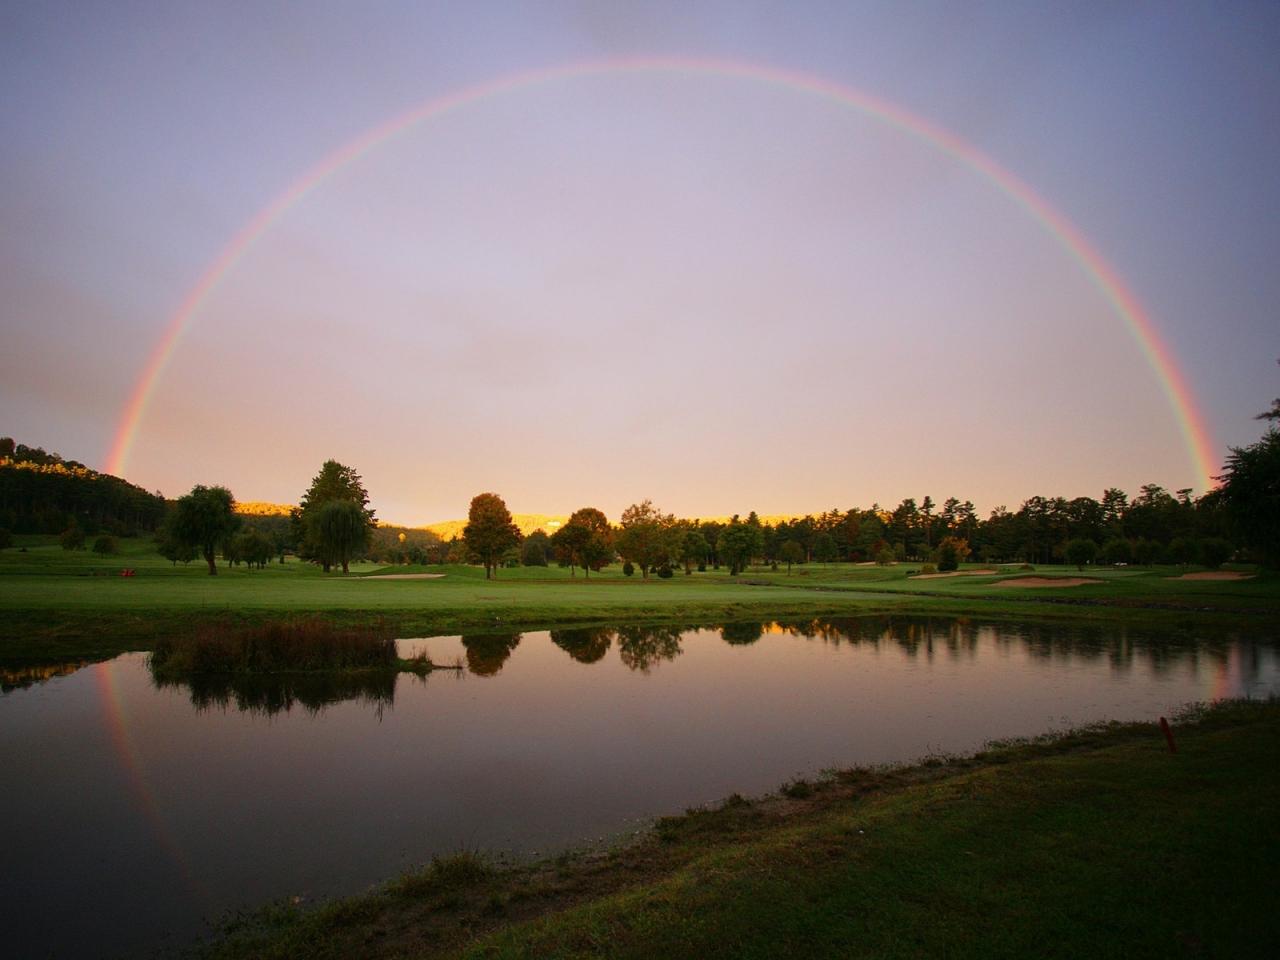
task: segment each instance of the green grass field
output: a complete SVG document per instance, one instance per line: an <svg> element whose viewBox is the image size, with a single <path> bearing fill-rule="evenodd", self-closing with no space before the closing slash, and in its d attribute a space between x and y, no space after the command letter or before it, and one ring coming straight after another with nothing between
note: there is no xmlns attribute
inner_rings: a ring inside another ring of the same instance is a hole
<svg viewBox="0 0 1280 960"><path fill-rule="evenodd" d="M221 566L219 576L209 577L202 563L174 566L156 554L149 540L121 540L121 554L105 558L86 551L63 551L51 537L18 537L13 547L0 552L0 661L15 663L107 656L129 649L146 649L160 636L215 617L252 621L317 612L342 623L382 617L404 636L514 626L529 629L563 623L653 621L714 623L732 619L906 611L1008 618L1061 617L1174 623L1200 618L1220 624L1265 625L1280 617L1280 577L1251 570L1252 580L1203 582L1174 579L1187 571L1180 568L1090 568L1085 575L1102 583L1066 588L1013 589L997 582L1027 574L1012 565L993 575L917 580L915 563L884 567L838 564L754 569L735 579L722 570L676 576L668 580L624 577L618 565L586 578L558 567L501 569L498 579L486 582L481 568L468 566L383 568L360 563L346 577L293 559L258 570ZM1034 574L1053 578L1078 576L1073 568L1047 567ZM439 573L439 579L377 579L382 574Z"/></svg>
<svg viewBox="0 0 1280 960"><path fill-rule="evenodd" d="M754 801L733 797L721 806L661 820L640 842L612 851L497 871L471 854L446 859L365 895L308 908L285 904L267 908L200 952L213 958L463 957L648 958L903 957L1270 958L1280 945L1280 703L1223 704L1175 730L1180 752L1171 756L1155 724L1112 725L1027 744L993 748L975 757L934 759L916 767L841 771L822 782Z"/></svg>

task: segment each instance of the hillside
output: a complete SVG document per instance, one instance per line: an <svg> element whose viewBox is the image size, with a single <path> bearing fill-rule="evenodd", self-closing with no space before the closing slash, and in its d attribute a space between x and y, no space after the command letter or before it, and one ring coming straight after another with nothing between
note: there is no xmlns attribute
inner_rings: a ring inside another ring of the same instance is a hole
<svg viewBox="0 0 1280 960"><path fill-rule="evenodd" d="M512 514L513 520L524 536L538 530L551 534L569 519L567 515ZM464 519L456 519L427 525L421 528L438 535L443 540L447 541L456 536L460 536L468 521Z"/></svg>

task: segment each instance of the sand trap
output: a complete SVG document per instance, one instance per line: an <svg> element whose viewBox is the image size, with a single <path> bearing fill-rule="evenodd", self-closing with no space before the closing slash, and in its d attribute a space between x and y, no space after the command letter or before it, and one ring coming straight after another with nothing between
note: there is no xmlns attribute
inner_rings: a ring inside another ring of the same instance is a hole
<svg viewBox="0 0 1280 960"><path fill-rule="evenodd" d="M993 586L1004 587L1035 588L1043 587L1056 588L1072 587L1089 584L1096 584L1105 582L1097 579L1073 577L1068 578L1022 577L997 582Z"/></svg>
<svg viewBox="0 0 1280 960"><path fill-rule="evenodd" d="M921 580L967 576L973 576L992 575L1000 572L993 569L977 569L979 570L955 571L951 571L942 573L924 574L911 577L912 580Z"/></svg>
<svg viewBox="0 0 1280 960"><path fill-rule="evenodd" d="M402 574L378 575L366 576L354 578L354 580L417 580L436 579L445 577L445 574L433 573L415 573L413 574Z"/></svg>
<svg viewBox="0 0 1280 960"><path fill-rule="evenodd" d="M1171 580L1200 581L1230 581L1251 579L1256 575L1229 571L1210 571L1204 572L1187 573L1177 577L1164 578Z"/></svg>

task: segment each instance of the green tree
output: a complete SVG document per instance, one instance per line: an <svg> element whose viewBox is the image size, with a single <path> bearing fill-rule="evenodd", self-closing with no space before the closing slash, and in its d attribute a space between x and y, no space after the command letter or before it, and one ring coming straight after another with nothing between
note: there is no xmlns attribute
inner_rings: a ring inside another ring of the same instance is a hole
<svg viewBox="0 0 1280 960"><path fill-rule="evenodd" d="M93 547L93 552L100 555L116 555L119 551L118 542L114 536L104 535L96 538Z"/></svg>
<svg viewBox="0 0 1280 960"><path fill-rule="evenodd" d="M1218 569L1232 556L1233 549L1230 543L1222 538L1210 537L1199 542L1201 562L1211 569Z"/></svg>
<svg viewBox="0 0 1280 960"><path fill-rule="evenodd" d="M1221 477L1221 499L1238 539L1250 549L1263 564L1274 567L1280 564L1280 432L1271 427L1260 440L1246 447L1232 449L1227 459L1225 472Z"/></svg>
<svg viewBox="0 0 1280 960"><path fill-rule="evenodd" d="M349 573L349 564L368 543L370 532L366 513L357 502L336 499L327 501L306 512L308 540L326 571L334 565L340 565L344 574Z"/></svg>
<svg viewBox="0 0 1280 960"><path fill-rule="evenodd" d="M366 534L358 546L362 547L377 524L374 510L368 508L369 497L360 476L354 469L331 459L325 462L300 501L295 529L301 536L299 548L305 558L319 562L327 574L334 562L315 539L318 528L314 515L327 503L336 501L355 503L362 513Z"/></svg>
<svg viewBox="0 0 1280 960"><path fill-rule="evenodd" d="M606 516L596 508L587 507L576 510L551 539L570 566L572 576L576 567L581 566L588 577L591 569L600 570L613 556L613 532Z"/></svg>
<svg viewBox="0 0 1280 960"><path fill-rule="evenodd" d="M1092 539L1078 538L1067 542L1065 549L1065 556L1068 561L1077 566L1078 570L1083 570L1084 565L1093 562L1098 552L1098 546Z"/></svg>
<svg viewBox="0 0 1280 960"><path fill-rule="evenodd" d="M210 575L217 575L216 554L218 546L234 533L239 522L234 512L234 499L227 487L196 485L188 494L178 499L172 521L172 533L179 541L197 549L208 565Z"/></svg>
<svg viewBox="0 0 1280 960"><path fill-rule="evenodd" d="M719 540L719 548L722 559L730 565L730 575L736 576L745 570L753 558L758 555L762 544L759 529L748 524L739 522L736 517L721 532Z"/></svg>
<svg viewBox="0 0 1280 960"><path fill-rule="evenodd" d="M814 558L825 565L837 558L838 552L837 546L834 539L828 531L822 531L815 535L812 548Z"/></svg>
<svg viewBox="0 0 1280 960"><path fill-rule="evenodd" d="M59 541L62 549L70 551L83 549L85 542L85 532L74 523L60 534Z"/></svg>
<svg viewBox="0 0 1280 960"><path fill-rule="evenodd" d="M678 532L673 515L664 515L647 499L641 503L630 506L622 512L620 529L616 537L616 549L623 559L632 561L641 570L642 578L647 579L649 570L670 563L671 556L676 552L673 534Z"/></svg>
<svg viewBox="0 0 1280 960"><path fill-rule="evenodd" d="M710 547L706 539L696 527L690 527L684 530L680 544L680 558L685 567L686 575L691 575L694 566L705 566Z"/></svg>
<svg viewBox="0 0 1280 960"><path fill-rule="evenodd" d="M544 567L548 565L548 556L551 546L551 539L544 531L535 530L526 537L521 547L521 563L525 566L540 566Z"/></svg>
<svg viewBox="0 0 1280 960"><path fill-rule="evenodd" d="M790 575L793 563L800 563L804 562L805 556L804 548L795 540L787 540L782 545L780 549L780 558L786 562L788 575Z"/></svg>
<svg viewBox="0 0 1280 960"><path fill-rule="evenodd" d="M472 499L468 516L468 522L463 531L463 538L470 553L484 564L487 579L495 578L497 568L505 551L519 544L522 538L502 498L495 493L487 492L478 495Z"/></svg>
<svg viewBox="0 0 1280 960"><path fill-rule="evenodd" d="M1112 538L1105 543L1101 550L1101 559L1105 564L1116 565L1127 564L1132 561L1132 549L1129 541L1121 538Z"/></svg>

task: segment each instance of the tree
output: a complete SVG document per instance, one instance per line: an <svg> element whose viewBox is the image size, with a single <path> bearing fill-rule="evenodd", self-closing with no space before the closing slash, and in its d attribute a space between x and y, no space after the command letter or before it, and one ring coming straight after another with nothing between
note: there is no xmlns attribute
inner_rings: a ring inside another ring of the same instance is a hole
<svg viewBox="0 0 1280 960"><path fill-rule="evenodd" d="M548 555L551 545L551 539L544 531L535 530L526 537L521 548L521 563L525 566L540 566L544 567L548 565Z"/></svg>
<svg viewBox="0 0 1280 960"><path fill-rule="evenodd" d="M709 545L700 531L694 527L689 527L684 531L680 545L680 558L685 567L686 575L691 575L694 566L705 567L707 556L709 552Z"/></svg>
<svg viewBox="0 0 1280 960"><path fill-rule="evenodd" d="M1098 551L1097 545L1092 539L1078 538L1067 542L1065 549L1065 556L1068 562L1076 565L1079 570L1083 570L1084 565L1090 563L1096 558Z"/></svg>
<svg viewBox="0 0 1280 960"><path fill-rule="evenodd" d="M675 549L673 534L677 530L673 515L663 515L648 499L630 506L622 512L620 529L616 537L617 552L626 560L632 561L641 570L642 578L647 579L649 570L669 563Z"/></svg>
<svg viewBox="0 0 1280 960"><path fill-rule="evenodd" d="M952 536L945 536L938 545L938 570L945 572L958 570L960 563L964 562L971 552L968 542L963 539Z"/></svg>
<svg viewBox="0 0 1280 960"><path fill-rule="evenodd" d="M805 552L802 546L796 540L787 540L782 545L780 549L780 558L786 562L788 575L791 575L792 563L802 563L805 558Z"/></svg>
<svg viewBox="0 0 1280 960"><path fill-rule="evenodd" d="M834 539L828 531L821 531L814 537L812 550L814 558L825 565L835 559L838 553L837 546Z"/></svg>
<svg viewBox="0 0 1280 960"><path fill-rule="evenodd" d="M344 574L349 573L349 562L368 544L370 531L365 512L358 503L348 500L330 500L307 512L307 527L308 539L326 571L334 565L340 565Z"/></svg>
<svg viewBox="0 0 1280 960"><path fill-rule="evenodd" d="M333 562L319 544L313 539L318 529L314 516L326 503L337 501L354 503L360 508L366 530L361 546L368 542L368 536L377 524L375 512L367 507L369 498L360 476L354 469L331 459L326 461L301 499L295 528L301 535L299 549L304 557L320 562L325 572L329 572Z"/></svg>
<svg viewBox="0 0 1280 960"><path fill-rule="evenodd" d="M1280 566L1280 431L1273 427L1257 443L1241 448L1232 448L1227 460L1225 473L1220 477L1222 502L1239 539L1267 566Z"/></svg>
<svg viewBox="0 0 1280 960"><path fill-rule="evenodd" d="M505 551L519 544L522 538L503 500L496 493L487 492L478 495L472 499L468 515L469 520L463 531L463 538L470 553L484 564L487 580L495 577L497 568Z"/></svg>
<svg viewBox="0 0 1280 960"><path fill-rule="evenodd" d="M1132 559L1132 550L1129 541L1121 538L1112 538L1105 543L1101 550L1101 557L1104 563L1112 565L1128 564Z"/></svg>
<svg viewBox="0 0 1280 960"><path fill-rule="evenodd" d="M606 516L596 508L587 507L575 511L564 525L553 535L552 540L570 566L572 576L575 566L581 566L588 577L591 569L599 570L611 559L613 552L613 532Z"/></svg>
<svg viewBox="0 0 1280 960"><path fill-rule="evenodd" d="M1217 569L1230 558L1233 552L1231 544L1224 539L1214 537L1202 540L1199 545L1201 562L1211 569Z"/></svg>
<svg viewBox="0 0 1280 960"><path fill-rule="evenodd" d="M172 521L172 533L179 542L190 545L199 551L208 565L210 575L217 575L216 550L237 528L239 521L234 512L234 498L226 487L197 485L188 494L178 499Z"/></svg>
<svg viewBox="0 0 1280 960"><path fill-rule="evenodd" d="M115 537L107 535L96 537L93 547L93 552L100 555L113 555L118 553L119 549L117 541Z"/></svg>
<svg viewBox="0 0 1280 960"><path fill-rule="evenodd" d="M85 534L79 527L73 524L63 531L59 538L62 549L69 551L83 549L85 542Z"/></svg>
<svg viewBox="0 0 1280 960"><path fill-rule="evenodd" d="M761 540L758 528L737 521L736 516L731 523L720 533L719 546L722 559L730 565L730 575L735 576L743 572L753 557L757 555L761 546Z"/></svg>

